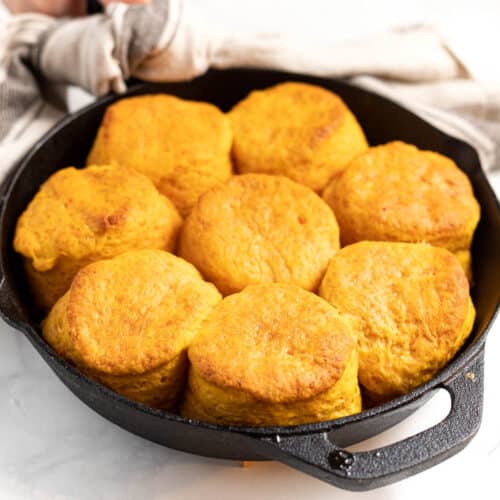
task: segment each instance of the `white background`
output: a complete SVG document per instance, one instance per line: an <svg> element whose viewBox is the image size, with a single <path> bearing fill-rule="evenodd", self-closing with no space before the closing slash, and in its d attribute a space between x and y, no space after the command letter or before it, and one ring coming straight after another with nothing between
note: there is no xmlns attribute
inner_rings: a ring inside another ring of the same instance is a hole
<svg viewBox="0 0 500 500"><path fill-rule="evenodd" d="M256 463L246 469L235 463L203 458L163 448L123 431L100 417L73 396L50 371L20 333L0 322L0 499L90 499L221 499L337 499L359 498L376 499L468 498L499 499L498 480L500 473L500 398L497 385L500 380L500 365L497 359L500 348L500 322L490 332L487 347L485 382L486 387L483 423L477 436L464 451L444 463L408 480L372 492L350 493L337 489L278 463ZM263 29L302 32L307 36L343 39L395 25L417 23L422 21L453 22L467 26L467 37L472 39L482 31L475 14L482 13L500 21L499 2L422 1L418 2L382 1L307 1L243 1L211 0L221 19L241 29L253 29L257 24ZM418 431L436 422L446 414L449 404L447 394L440 394L412 417L363 446L369 448L391 442ZM494 184L500 185L498 173Z"/></svg>

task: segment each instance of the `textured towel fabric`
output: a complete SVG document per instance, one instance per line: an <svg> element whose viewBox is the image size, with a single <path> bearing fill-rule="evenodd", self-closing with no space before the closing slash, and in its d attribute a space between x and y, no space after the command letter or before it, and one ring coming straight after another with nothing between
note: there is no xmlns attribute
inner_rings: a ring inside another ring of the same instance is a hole
<svg viewBox="0 0 500 500"><path fill-rule="evenodd" d="M220 22L220 15L208 5L179 0L153 0L144 6L111 5L106 13L73 20L55 20L45 16L32 14L13 17L0 32L0 154L2 158L1 177L64 112L61 101L42 97L41 87L58 88L62 85L77 85L96 95L124 91L126 79L132 76L149 81L170 81L190 79L205 72L208 68L251 67L273 68L318 75L351 78L354 83L369 88L401 102L448 133L468 141L479 150L485 169L495 167L496 147L500 140L500 80L481 81L481 64L475 64L474 56L456 33L447 36L428 25L408 26L367 33L329 43L307 37L276 32L237 29L229 23Z"/></svg>

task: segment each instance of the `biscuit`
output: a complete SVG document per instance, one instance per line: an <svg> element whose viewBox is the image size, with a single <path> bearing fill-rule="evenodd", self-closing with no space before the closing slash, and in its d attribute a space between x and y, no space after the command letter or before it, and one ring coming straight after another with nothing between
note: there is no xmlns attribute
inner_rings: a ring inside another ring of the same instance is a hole
<svg viewBox="0 0 500 500"><path fill-rule="evenodd" d="M358 364L356 342L350 323L322 299L293 285L281 284L249 285L244 291L227 297L214 308L203 324L198 335L187 352L191 363L187 388L181 410L182 415L221 424L250 425L291 425L337 418L361 411L361 400L357 377Z"/></svg>
<svg viewBox="0 0 500 500"><path fill-rule="evenodd" d="M429 380L452 359L470 333L474 324L475 310L469 295L469 284L458 259L447 250L429 245L389 242L369 242L365 241L344 247L333 257L320 288L320 295L341 313L356 318L359 349L359 381L373 402L382 402L406 393Z"/></svg>
<svg viewBox="0 0 500 500"><path fill-rule="evenodd" d="M108 107L91 151L87 160L87 164L113 164L125 167L133 168L147 176L152 180L160 192L169 198L183 216L187 215L199 196L218 182L228 179L232 173L232 165L230 155L232 140L232 132L228 118L216 107L210 103L184 100L174 96L163 94L125 98Z"/></svg>
<svg viewBox="0 0 500 500"><path fill-rule="evenodd" d="M354 157L367 149L368 145L363 132L356 119L339 96L324 88L304 83L286 82L264 90L253 91L233 108L228 115L233 126L234 134L232 153L235 166L240 173L262 173L286 176L295 181L303 184L318 192L324 188L331 178L341 172Z"/></svg>
<svg viewBox="0 0 500 500"><path fill-rule="evenodd" d="M357 157L341 175L332 180L322 195L334 211L340 227L342 246L364 240L427 243L443 247L455 253L470 270L470 255L466 255L470 248L474 232L480 217L480 209L467 176L460 170L452 160L435 152L419 150L414 146L399 142L392 142L384 145L370 148L367 152Z"/></svg>
<svg viewBox="0 0 500 500"><path fill-rule="evenodd" d="M81 371L126 397L157 408L173 410L184 387L187 367L186 350L196 335L202 321L221 298L215 287L204 281L194 267L176 256L160 250L139 250L122 254L114 258L92 263L79 271L66 294L58 301L43 324L43 337L60 355L74 363Z"/></svg>
<svg viewBox="0 0 500 500"><path fill-rule="evenodd" d="M336 220L328 206L311 190L284 177L255 174L248 174L233 177L225 183L215 187L201 196L191 213L186 219L179 238L179 255L194 264L206 279L214 283L224 295L239 291L249 284L276 282L292 283L308 290L317 289L330 259L339 247L339 235Z"/></svg>
<svg viewBox="0 0 500 500"><path fill-rule="evenodd" d="M111 257L132 249L153 248L172 250L175 246L177 234L181 224L181 219L172 203L158 192L149 179L132 170L110 166L92 166L84 169L66 168L58 171L45 182L18 220L14 240L14 249L23 255L27 275L37 306L46 311L65 293L78 270L94 261Z"/></svg>

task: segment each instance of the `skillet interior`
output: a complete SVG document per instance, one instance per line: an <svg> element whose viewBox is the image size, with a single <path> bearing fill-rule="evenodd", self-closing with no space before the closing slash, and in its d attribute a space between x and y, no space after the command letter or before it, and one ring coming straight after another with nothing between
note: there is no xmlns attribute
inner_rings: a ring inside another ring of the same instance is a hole
<svg viewBox="0 0 500 500"><path fill-rule="evenodd" d="M150 440L178 449L209 456L252 460L265 458L255 439L249 440L245 436L262 437L280 435L300 435L316 432L329 432L335 442L342 446L361 440L378 433L402 420L425 402L440 383L446 380L481 351L485 340L485 334L498 306L500 294L500 213L499 205L481 169L477 154L470 146L446 135L398 105L377 95L337 81L262 70L213 71L191 82L164 84L139 84L132 86L127 95L166 92L185 98L211 101L225 111L253 89L263 88L285 80L297 80L322 85L341 95L360 121L371 145L398 139L451 156L470 178L482 209L482 216L474 241L473 249L475 284L473 296L477 311L476 326L468 343L450 364L430 382L395 400L357 415L333 421L287 427L248 428L212 425L152 409L126 399L86 378L54 353L40 336L37 317L31 304L19 257L12 249L12 241L16 220L43 182L55 171L70 165L83 166L106 107L119 97L108 96L62 121L35 146L6 185L0 219L1 231L1 247L0 264L4 277L0 289L0 311L8 322L23 332L64 383L81 399L103 416L123 427Z"/></svg>

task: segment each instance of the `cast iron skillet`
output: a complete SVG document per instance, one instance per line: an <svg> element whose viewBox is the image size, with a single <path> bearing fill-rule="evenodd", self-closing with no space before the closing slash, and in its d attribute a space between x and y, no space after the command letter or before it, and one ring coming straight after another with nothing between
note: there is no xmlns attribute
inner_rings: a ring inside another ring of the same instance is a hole
<svg viewBox="0 0 500 500"><path fill-rule="evenodd" d="M299 80L324 86L341 95L359 119L372 145L398 139L451 156L469 176L482 209L482 215L473 246L475 284L473 296L477 311L477 321L469 342L448 366L431 381L402 397L356 415L331 421L296 426L251 428L213 425L153 409L129 400L90 380L56 355L40 335L39 320L31 304L19 257L12 251L12 240L16 220L43 182L56 170L71 165L83 166L106 106L122 97L108 96L63 120L35 145L3 188L1 201L0 312L6 321L24 334L47 363L74 394L101 415L122 427L147 439L172 448L206 456L243 460L275 459L332 484L351 490L368 490L405 478L440 462L461 450L477 432L481 421L483 390L483 357L486 334L497 309L500 296L500 208L481 168L477 154L469 145L446 135L395 103L371 93L338 81L260 70L213 71L189 83L139 84L131 87L127 95L166 92L185 98L211 101L225 111L253 89L266 87L287 80ZM438 388L447 389L452 399L451 411L445 419L433 427L404 440L376 450L350 453L341 448L376 434L401 421L428 400Z"/></svg>

